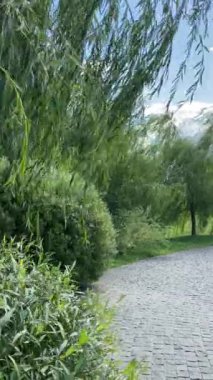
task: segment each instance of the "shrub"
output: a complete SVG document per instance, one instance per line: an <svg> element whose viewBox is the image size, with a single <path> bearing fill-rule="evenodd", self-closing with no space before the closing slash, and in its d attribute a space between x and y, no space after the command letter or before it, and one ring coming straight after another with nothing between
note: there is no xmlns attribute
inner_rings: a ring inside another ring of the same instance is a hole
<svg viewBox="0 0 213 380"><path fill-rule="evenodd" d="M109 335L109 324L110 320L109 311L98 303L96 298L91 295L81 295L77 293L73 283L71 270L67 268L62 272L56 267L51 266L41 257L45 257L39 247L31 243L26 244L22 241L17 243L4 241L0 248L0 380L15 379L56 379L60 380L71 379L125 379L129 377L116 368L116 363L109 359L113 351L111 334ZM31 253L37 254L38 264L31 257ZM125 372L126 374L130 373L131 366Z"/></svg>
<svg viewBox="0 0 213 380"><path fill-rule="evenodd" d="M117 239L118 243L118 249L120 253L126 253L140 249L142 254L143 253L152 255L151 254L152 249L156 247L156 245L164 244L165 242L164 232L160 225L157 222L150 218L148 216L142 209L138 208L131 211L123 211L117 219L116 223L118 231L118 235Z"/></svg>
<svg viewBox="0 0 213 380"><path fill-rule="evenodd" d="M61 176L60 181L60 186L54 181L54 177L48 179L48 187L45 183L40 193L36 194L33 199L33 209L31 213L32 217L31 219L34 235L37 233L36 229L39 225L39 234L42 239L45 250L53 255L53 259L63 265L72 265L75 260L76 264L76 271L80 282L85 283L97 279L107 265L108 261L112 255L116 254L116 245L115 232L110 215L105 205L94 188L83 189L83 182L77 181L70 186L68 180Z"/></svg>
<svg viewBox="0 0 213 380"><path fill-rule="evenodd" d="M82 284L86 284L91 281L97 279L107 265L108 261L116 252L116 239L115 232L111 218L106 206L96 191L92 186L85 188L85 183L76 176L75 181L71 185L67 174L58 172L54 170L51 174L45 176L39 181L37 187L32 183L24 188L21 196L15 191L14 193L2 186L1 190L0 207L0 216L1 238L5 234L8 236L16 236L18 239L25 235L29 238L33 237L35 239L42 240L45 252L49 253L56 264L61 263L62 267L76 263L75 269L77 278Z"/></svg>

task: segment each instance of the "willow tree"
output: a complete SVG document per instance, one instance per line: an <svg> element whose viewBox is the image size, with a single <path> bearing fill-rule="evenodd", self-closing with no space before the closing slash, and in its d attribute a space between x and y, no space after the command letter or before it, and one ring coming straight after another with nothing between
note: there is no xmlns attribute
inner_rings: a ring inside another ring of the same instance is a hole
<svg viewBox="0 0 213 380"><path fill-rule="evenodd" d="M198 54L198 60L195 66L196 73L194 82L187 93L191 98L203 74L205 48L203 40L207 33L208 16L211 6L211 0L174 0L148 0L138 1L136 19L127 0L36 0L32 1L14 0L0 0L0 112L1 134L0 138L1 154L7 157L18 172L25 172L28 159L57 163L68 160L71 170L79 169L94 179L96 173L104 172L109 160L115 160L119 153L116 147L120 137L133 114L136 104L143 105L142 97L145 90L149 89L152 94L160 90L168 74L174 39L182 20L188 24L189 34L186 43L186 54L174 81L170 96L172 101L179 80L183 76L189 56L195 49Z"/></svg>

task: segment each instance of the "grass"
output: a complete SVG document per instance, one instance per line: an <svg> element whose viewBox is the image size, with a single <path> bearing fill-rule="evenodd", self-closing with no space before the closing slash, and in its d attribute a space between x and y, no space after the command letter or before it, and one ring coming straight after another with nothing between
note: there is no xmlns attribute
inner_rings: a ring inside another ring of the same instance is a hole
<svg viewBox="0 0 213 380"><path fill-rule="evenodd" d="M164 255L176 252L189 250L195 248L200 248L209 246L213 246L213 235L202 235L198 236L183 236L169 239L162 243L162 242L152 244L132 250L125 254L119 255L114 259L110 262L110 267L117 267L144 259L145 258L157 256Z"/></svg>

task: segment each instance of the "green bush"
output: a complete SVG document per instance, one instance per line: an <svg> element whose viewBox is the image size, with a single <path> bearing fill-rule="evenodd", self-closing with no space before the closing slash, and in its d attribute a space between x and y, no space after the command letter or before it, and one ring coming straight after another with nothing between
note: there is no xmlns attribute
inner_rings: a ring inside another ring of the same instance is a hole
<svg viewBox="0 0 213 380"><path fill-rule="evenodd" d="M77 278L81 284L86 284L91 281L97 279L107 265L109 260L116 252L116 239L115 232L111 218L106 206L96 191L92 186L85 188L85 183L76 176L71 186L67 174L53 170L51 174L45 176L39 181L37 187L32 183L23 189L23 194L14 193L9 189L1 185L0 210L0 220L1 238L5 235L20 238L24 236L35 239L42 240L45 252L49 253L56 264L61 263L62 267L76 263L75 269Z"/></svg>
<svg viewBox="0 0 213 380"><path fill-rule="evenodd" d="M88 283L89 281L96 280L106 267L109 260L116 252L116 243L115 232L110 215L105 205L94 188L90 187L86 189L83 186L83 182L78 179L70 187L68 179L58 175L56 180L54 176L48 178L48 181L41 186L41 192L35 195L33 199L33 208L31 214L31 219L34 234L39 233L42 240L45 251L49 252L56 262L60 262L63 266L68 265L72 265L75 260L76 268L78 279L81 283ZM38 233L34 228L39 228Z"/></svg>
<svg viewBox="0 0 213 380"><path fill-rule="evenodd" d="M155 221L147 216L142 209L138 208L131 211L123 211L117 219L116 223L118 231L118 235L117 239L118 245L118 251L123 254L136 251L141 249L141 253L147 254L151 255L152 249L156 247L156 245L165 244L165 235L163 230L161 226Z"/></svg>
<svg viewBox="0 0 213 380"><path fill-rule="evenodd" d="M113 351L112 337L109 333L110 314L108 310L97 302L97 298L89 294L83 296L77 292L73 283L71 270L67 268L63 273L56 267L50 265L43 259L44 255L37 246L32 243L27 244L22 241L15 244L13 240L8 243L4 241L0 247L0 380L17 379L55 379L59 380L72 379L98 379L126 379L131 367L127 368L124 373L116 369L116 363L109 359ZM37 255L38 264L31 258L31 254Z"/></svg>

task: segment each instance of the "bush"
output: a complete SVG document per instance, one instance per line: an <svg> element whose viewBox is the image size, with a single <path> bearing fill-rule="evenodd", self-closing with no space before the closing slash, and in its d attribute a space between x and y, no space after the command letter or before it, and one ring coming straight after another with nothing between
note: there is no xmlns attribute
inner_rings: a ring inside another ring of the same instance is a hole
<svg viewBox="0 0 213 380"><path fill-rule="evenodd" d="M97 279L107 265L109 260L116 252L116 245L115 232L110 215L105 205L94 188L90 187L85 190L82 182L78 180L70 186L68 180L62 176L57 178L59 183L55 182L54 177L48 179L48 185L45 183L40 193L33 197L32 223L34 235L38 232L34 229L39 225L39 234L42 239L45 250L53 255L53 259L63 265L72 265L75 260L76 264L76 270L79 282L84 283Z"/></svg>
<svg viewBox="0 0 213 380"><path fill-rule="evenodd" d="M38 186L31 184L25 187L21 196L15 190L14 194L8 189L2 186L1 190L0 209L0 216L1 238L5 234L8 236L15 236L21 239L24 235L33 239L42 240L45 252L49 253L56 264L61 263L62 267L76 263L75 271L78 279L82 284L86 284L91 281L97 279L107 265L109 260L116 252L116 239L115 232L111 218L106 206L96 191L92 186L85 188L85 183L77 177L71 186L67 174L54 171L38 182Z"/></svg>
<svg viewBox="0 0 213 380"><path fill-rule="evenodd" d="M72 281L72 273L68 268L63 272L52 266L42 259L44 255L37 246L32 243L26 244L22 241L17 243L4 241L0 248L0 376L0 380L17 379L56 379L60 380L71 379L121 379L129 378L116 368L116 363L109 359L113 350L111 337L108 329L110 320L109 311L102 307L92 295L85 296L78 294ZM37 254L38 264L30 258L31 253ZM126 374L131 373L127 369Z"/></svg>
<svg viewBox="0 0 213 380"><path fill-rule="evenodd" d="M152 255L152 249L156 248L156 245L165 244L165 235L163 230L159 224L148 216L142 209L138 208L131 211L125 211L121 213L117 219L116 223L118 231L118 235L117 239L118 243L118 251L125 254L126 253L133 252L139 249L141 250L141 253L148 254Z"/></svg>

